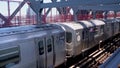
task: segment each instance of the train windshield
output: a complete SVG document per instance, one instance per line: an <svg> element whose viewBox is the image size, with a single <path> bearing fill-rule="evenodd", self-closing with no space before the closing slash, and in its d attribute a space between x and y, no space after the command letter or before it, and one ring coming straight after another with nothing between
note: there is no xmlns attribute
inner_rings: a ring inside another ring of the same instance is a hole
<svg viewBox="0 0 120 68"><path fill-rule="evenodd" d="M67 43L71 43L72 41L72 33L70 32L66 32L66 41Z"/></svg>

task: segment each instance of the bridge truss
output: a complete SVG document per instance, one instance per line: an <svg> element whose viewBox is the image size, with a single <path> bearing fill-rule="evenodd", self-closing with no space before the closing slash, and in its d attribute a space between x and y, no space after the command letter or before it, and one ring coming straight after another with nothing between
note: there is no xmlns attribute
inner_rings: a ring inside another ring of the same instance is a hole
<svg viewBox="0 0 120 68"><path fill-rule="evenodd" d="M0 0L1 1L6 1L8 6L8 15L7 17L5 16L1 13L0 14L0 18L5 22L1 24L1 27L4 27L13 26L12 20L25 4L28 4L32 9L35 13L34 20L36 19L38 21L31 24L37 24L46 23L49 15L50 18L53 18L48 14L52 14L51 15L56 12L57 13L59 14L59 17L57 16L54 17L56 19L52 22L58 22L58 21L62 22L67 21L76 21L85 19L98 18L106 18L110 17L110 16L115 18L116 17L120 14L116 13L120 11L120 0L49 0L49 2L46 2L46 0L18 0L20 1L16 0ZM19 5L15 10L14 12L10 14L10 2L18 2L19 4ZM108 15L108 14L111 10L113 13L109 13L112 15ZM55 9L53 13L51 12L54 7ZM63 19L61 20L56 20L58 19ZM32 18L33 20L33 17Z"/></svg>

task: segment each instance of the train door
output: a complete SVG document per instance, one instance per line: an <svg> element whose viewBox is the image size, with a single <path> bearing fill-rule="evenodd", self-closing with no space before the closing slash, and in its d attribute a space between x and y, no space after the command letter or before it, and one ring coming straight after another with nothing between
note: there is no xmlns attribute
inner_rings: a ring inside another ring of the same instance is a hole
<svg viewBox="0 0 120 68"><path fill-rule="evenodd" d="M84 42L83 47L85 49L89 47L89 29L88 28L84 28L82 33L83 35L82 34Z"/></svg>
<svg viewBox="0 0 120 68"><path fill-rule="evenodd" d="M47 67L48 68L54 68L53 57L54 54L52 53L56 53L52 50L54 50L53 47L53 38L51 37L47 37L46 40L46 57L47 65L46 63Z"/></svg>
<svg viewBox="0 0 120 68"><path fill-rule="evenodd" d="M117 22L116 21L114 27L115 25L115 33L116 35L119 31L119 23Z"/></svg>
<svg viewBox="0 0 120 68"><path fill-rule="evenodd" d="M35 52L39 54L37 56L38 60L37 58L37 64L38 66L36 67L41 68L47 67L46 66L46 58L45 49L46 51L45 46L45 38L36 38L35 41L37 46L35 47L37 47L36 49L37 51Z"/></svg>
<svg viewBox="0 0 120 68"><path fill-rule="evenodd" d="M104 25L101 25L100 28L100 36L101 36L100 40L104 40L105 38L105 34Z"/></svg>
<svg viewBox="0 0 120 68"><path fill-rule="evenodd" d="M115 25L116 34L118 34L120 30L120 23L117 21Z"/></svg>
<svg viewBox="0 0 120 68"><path fill-rule="evenodd" d="M106 37L104 38L109 38L111 35L111 28L109 23L108 23L104 26L106 26L105 29L105 33Z"/></svg>
<svg viewBox="0 0 120 68"><path fill-rule="evenodd" d="M89 29L89 42L90 46L89 47L93 45L94 45L94 28L92 27L90 28Z"/></svg>
<svg viewBox="0 0 120 68"><path fill-rule="evenodd" d="M114 35L114 23L111 23L111 34Z"/></svg>
<svg viewBox="0 0 120 68"><path fill-rule="evenodd" d="M39 52L38 50L39 53L38 60L38 68L53 68L53 64L54 66L53 61L53 38L52 37L48 37L46 38L42 38L36 39L38 47Z"/></svg>

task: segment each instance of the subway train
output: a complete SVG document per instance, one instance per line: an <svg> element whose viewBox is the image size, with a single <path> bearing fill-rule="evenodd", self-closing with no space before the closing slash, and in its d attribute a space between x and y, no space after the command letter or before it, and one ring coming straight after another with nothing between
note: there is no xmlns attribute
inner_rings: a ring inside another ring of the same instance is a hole
<svg viewBox="0 0 120 68"><path fill-rule="evenodd" d="M117 19L101 20L92 20L86 21L74 22L68 23L70 22L62 23L59 24L65 28L66 36L66 56L69 57L73 57L79 55L80 53L85 51L86 50L87 50L97 44L101 42L120 32L120 20L119 18Z"/></svg>
<svg viewBox="0 0 120 68"><path fill-rule="evenodd" d="M60 65L65 63L67 58L74 57L78 55L83 52L99 43L101 41L103 41L120 32L120 19L118 18L114 19L110 19L98 20L97 19L93 20L87 20L76 22L55 23L49 24L44 24L39 26L37 25L21 26L17 27L5 28L1 28L0 31L0 41L1 39L0 46L0 68L54 68Z"/></svg>

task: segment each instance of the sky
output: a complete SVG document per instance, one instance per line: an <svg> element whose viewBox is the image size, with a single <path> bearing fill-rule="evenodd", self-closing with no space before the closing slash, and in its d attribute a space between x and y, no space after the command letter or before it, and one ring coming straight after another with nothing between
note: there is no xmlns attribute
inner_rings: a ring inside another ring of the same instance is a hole
<svg viewBox="0 0 120 68"><path fill-rule="evenodd" d="M8 16L8 7L7 2L3 1L0 1L0 13L6 16L7 14ZM19 3L11 2L10 3L10 14L12 14L19 5ZM28 7L28 5L26 3L22 8L22 12L21 10L22 14L25 14Z"/></svg>
<svg viewBox="0 0 120 68"><path fill-rule="evenodd" d="M8 4L7 6L8 3L4 1L0 1L0 13L4 15L4 16L8 16ZM12 14L19 5L19 3L14 2L10 2L10 14ZM27 9L29 7L28 4L26 4L22 7L21 11L21 15L26 15ZM51 0L44 0L44 4L45 3L51 2ZM18 1L24 1L22 0L17 0ZM12 0L12 1L16 1L16 0ZM19 15L19 14L20 13L16 14ZM52 10L54 11L55 9ZM57 0L59 1L61 0ZM54 12L53 12L53 13L54 13Z"/></svg>

